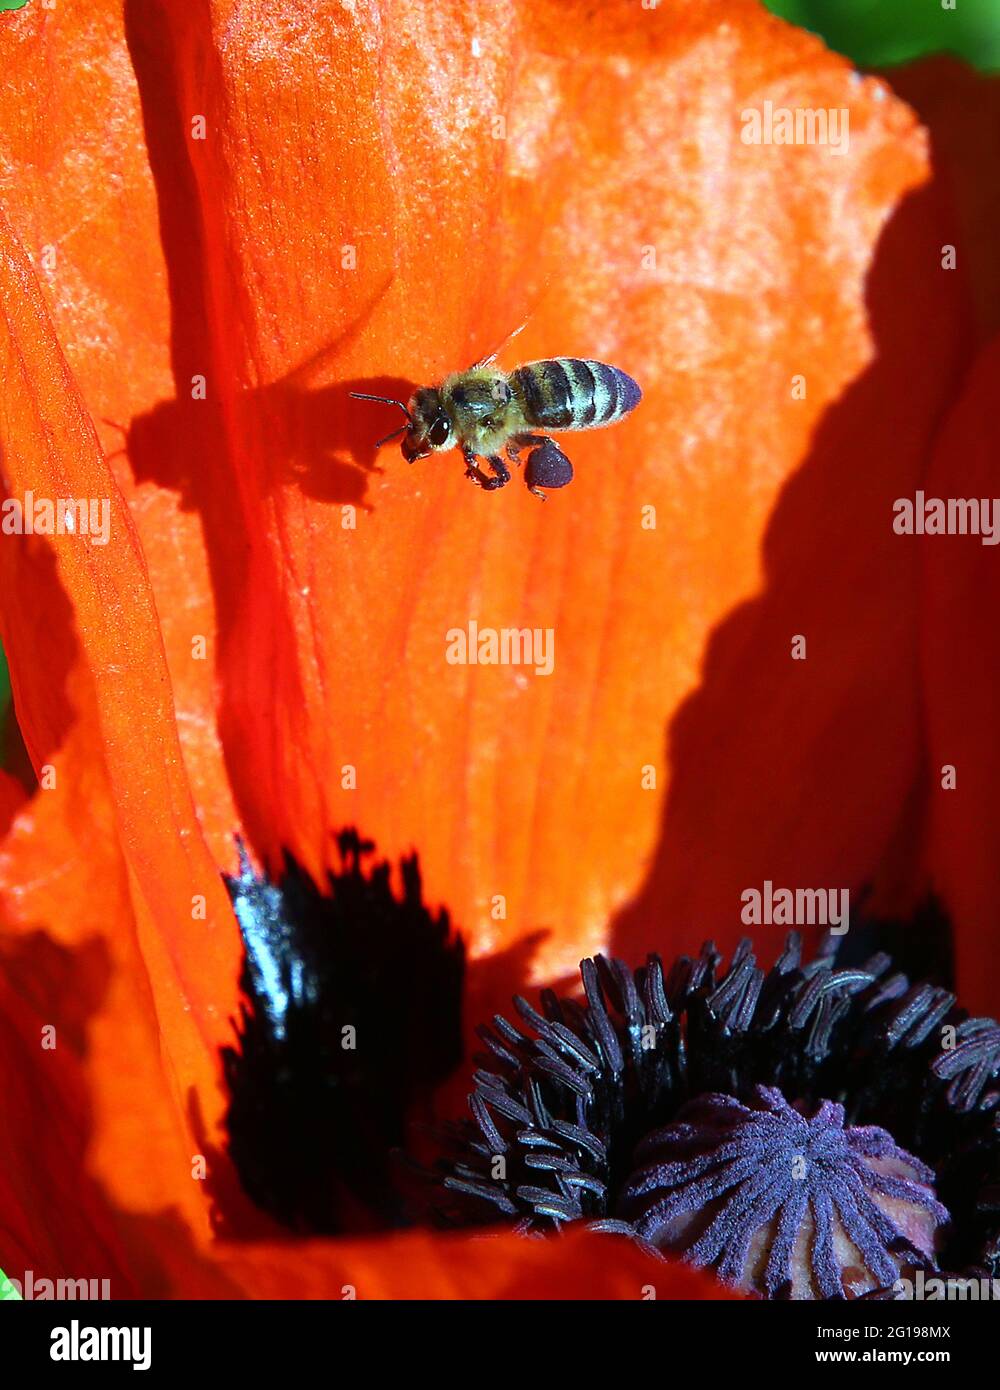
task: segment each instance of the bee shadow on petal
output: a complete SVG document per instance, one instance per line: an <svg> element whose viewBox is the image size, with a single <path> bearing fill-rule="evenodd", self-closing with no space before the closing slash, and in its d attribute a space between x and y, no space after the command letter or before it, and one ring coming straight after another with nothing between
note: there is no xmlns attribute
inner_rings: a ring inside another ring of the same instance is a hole
<svg viewBox="0 0 1000 1390"><path fill-rule="evenodd" d="M389 428L371 406L371 417L349 395L354 391L408 400L414 384L396 377L357 378L309 389L298 382L293 375L267 386L240 393L230 405L233 421L230 430L238 439L246 428L265 432L268 474L266 489L293 484L318 502L356 506L369 513L375 509L367 494L370 477L386 471L376 461L378 440ZM218 399L167 399L120 429L136 482L152 482L177 492L184 510L204 510L204 479L212 474L211 460L227 449L226 422Z"/></svg>
<svg viewBox="0 0 1000 1390"><path fill-rule="evenodd" d="M353 502L371 512L373 505L365 499L369 474L382 475L384 468L376 463L377 441L390 427L373 412L370 418L348 394L355 391L407 400L414 390L413 383L394 377L381 376L374 378L358 378L307 391L280 383L266 389L265 407L274 413L276 421L286 428L289 447L285 454L286 478L296 480L307 495L319 501L335 503Z"/></svg>

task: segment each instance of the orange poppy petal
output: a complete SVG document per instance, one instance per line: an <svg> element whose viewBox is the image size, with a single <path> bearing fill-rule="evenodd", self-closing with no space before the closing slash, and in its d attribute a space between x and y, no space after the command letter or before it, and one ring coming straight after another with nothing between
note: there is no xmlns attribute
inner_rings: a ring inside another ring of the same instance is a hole
<svg viewBox="0 0 1000 1390"><path fill-rule="evenodd" d="M971 1010L995 1015L1000 1009L1000 972L989 940L1000 894L994 826L996 763L991 689L995 686L997 649L990 616L996 589L993 549L968 536L898 540L921 557L924 589L922 658L929 736L929 860L936 887L945 898L953 918L960 999ZM937 56L893 70L888 76L895 90L914 106L929 129L938 179L948 194L951 212L942 245L955 248L956 265L948 274L969 289L971 333L985 343L994 338L970 368L956 403L941 430L923 488L926 498L991 498L995 492L988 442L995 433L994 397L1000 356L994 335L1000 324L1000 270L995 253L1000 216L1000 181L987 175L1000 157L1000 81L948 56ZM942 786L944 765L956 766L955 790Z"/></svg>
<svg viewBox="0 0 1000 1390"><path fill-rule="evenodd" d="M172 1105L152 999L131 922L127 875L113 835L112 808L99 762L83 741L97 720L82 722L57 763L57 787L38 795L18 820L0 856L0 883L7 885L0 985L0 1025L9 1066L0 1071L3 1107L17 1151L34 1153L32 1163L6 1164L0 1179L0 1241L8 1274L109 1279L112 1297L273 1298L723 1298L732 1296L710 1276L678 1263L655 1262L626 1241L577 1233L554 1242L503 1235L443 1237L421 1232L370 1240L234 1243L209 1239L204 1188L229 1180L213 1170L206 1186L193 1180L186 1126ZM56 1046L39 1050L40 1031L56 1021Z"/></svg>
<svg viewBox="0 0 1000 1390"><path fill-rule="evenodd" d="M899 96L911 104L930 131L935 169L949 196L953 214L949 221L949 243L957 248L956 276L968 285L980 342L986 342L1000 327L1000 264L996 255L997 229L1000 225L1000 182L993 173L1000 163L1000 78L980 72L950 55L937 55L890 71L885 76Z"/></svg>
<svg viewBox="0 0 1000 1390"><path fill-rule="evenodd" d="M147 1259L123 1222L125 1213L174 1213L179 1229L211 1234L204 1185L194 1180L190 1109L194 1103L208 1109L216 1086L214 1074L185 1073L160 1014L133 904L128 866L120 848L96 716L82 717L51 765L53 782L22 810L0 850L0 905L7 1019L12 1041L5 1054L25 1059L3 1070L7 1084L25 1088L19 1097L6 1095L3 1109L17 1152L32 1159L9 1167L23 1187L3 1212L24 1214L26 1258L40 1274L78 1276L83 1268L103 1277L102 1266L84 1261L85 1242L64 1237L84 1216L96 1231L113 1232L119 1263L111 1273L119 1288ZM80 673L71 688L83 715L92 702Z"/></svg>
<svg viewBox="0 0 1000 1390"><path fill-rule="evenodd" d="M197 1086L210 1128L220 1110L217 1046L228 1033L228 1015L235 1006L239 948L229 900L198 827L180 754L158 620L139 544L127 509L102 456L53 331L30 266L8 223L0 216L0 304L5 317L0 334L0 370L6 385L0 436L9 493L18 499L94 499L110 509L110 532L106 546L69 532L47 538L55 564L47 566L47 587L38 588L37 536L5 537L2 627L19 721L38 770L40 751L53 734L50 674L38 657L50 635L33 644L41 615L48 615L53 643L65 661L75 642L84 671L79 699L99 729L100 752L114 808L114 830L123 847L131 907L177 1103L187 1105L189 1088ZM80 904L68 896L62 906L69 922Z"/></svg>
<svg viewBox="0 0 1000 1390"><path fill-rule="evenodd" d="M819 45L748 4L611 8L597 24L567 24L564 4L489 9L397 3L391 13L291 2L262 25L256 7L232 1L169 11L169 62L139 70L148 102L169 71L179 90L153 166L161 202L172 211L167 264L197 272L208 291L207 323L176 324L174 352L203 366L223 428L205 402L203 462L226 512L196 490L212 562L220 631L220 722L241 817L266 858L287 843L315 871L328 855L330 827L357 822L390 856L418 846L430 900L447 902L480 955L547 930L536 973L550 976L606 942L608 918L648 880L640 912L619 924L621 951L686 944L706 929L737 936L739 891L765 877L853 884L874 873L917 772L914 574L884 540L880 506L914 480L956 359L957 293L926 259L935 200L908 195L929 180L924 137L907 109ZM493 497L472 490L452 457L404 468L392 451L367 473L387 413L347 399L350 384L403 392L485 353L527 317L516 355L593 354L618 362L641 381L646 399L628 423L571 443L577 480L544 507L517 486ZM767 100L851 111L850 151L744 145L740 113ZM448 663L446 635L469 624L552 632L554 670ZM196 428L198 408L180 401L135 432L133 466L170 487L162 438ZM176 161L190 160L197 194L174 176ZM789 659L796 633L810 642L808 662ZM189 227L201 228L193 263Z"/></svg>
<svg viewBox="0 0 1000 1390"><path fill-rule="evenodd" d="M576 1231L558 1240L531 1240L508 1234L442 1237L420 1232L361 1242L312 1242L295 1246L263 1245L219 1250L219 1269L249 1297L265 1298L354 1297L361 1299L470 1299L577 1300L726 1299L737 1297L710 1275L677 1261L660 1262L621 1238Z"/></svg>
<svg viewBox="0 0 1000 1390"><path fill-rule="evenodd" d="M87 333L69 321L66 292L43 298L16 236L0 222L4 468L13 492L109 498L113 541L103 552L63 536L41 554L48 581L37 587L38 547L19 544L5 555L3 622L27 741L38 766L77 733L89 751L69 760L101 785L115 896L108 938L113 999L95 1054L102 1066L93 1164L111 1197L142 1201L112 1155L141 1150L144 1111L112 1113L141 1090L158 1046L166 1063L163 1195L180 1183L192 1091L211 1136L218 1114L216 1049L233 1002L237 952L231 914L195 813L176 725L173 681L199 734L185 748L218 856L234 816L217 740L209 664L190 675L192 635L214 636L222 744L238 807L262 851L288 844L317 868L334 825L356 821L390 854L419 845L431 900L446 900L481 952L519 948L538 927L553 933L538 970L549 975L605 941L609 915L635 892L653 860L640 910L619 922L619 946L631 956L717 926L735 936L740 888L788 870L799 882L856 881L875 868L918 772L915 574L877 528L881 505L911 486L956 364L957 294L925 261L938 236L933 198L905 198L929 176L922 136L905 107L751 3L607 7L591 28L548 1L471 16L461 5L395 4L390 17L291 0L267 27L246 0L132 14L127 43L139 78L175 310L172 399L153 405L164 354L111 409L135 415L123 495L101 455L84 407L103 415L114 389L107 363L77 386L51 329L50 304L69 357L86 356ZM519 353L605 355L640 377L647 399L629 423L573 446L577 481L543 508L518 488L491 498L472 491L450 460L366 474L378 413L346 400L347 381L420 382L480 355L530 313ZM769 99L851 109L852 152L744 146L739 111ZM469 622L553 632L553 672L447 663L446 633ZM166 299L146 216L135 291L95 253L80 253L81 284L102 283L130 342L147 304L162 336ZM264 1246L205 1279L279 1288L278 1255ZM538 1287L524 1242L497 1264L507 1288ZM110 1081L112 1022L135 1040L143 1061ZM61 905L76 947L91 919L72 884ZM94 213L120 254L128 242L112 199ZM355 1258L376 1289L397 1287L363 1246ZM58 681L31 659L49 623ZM58 900L36 898L30 912L57 934ZM138 139L136 92L119 87L128 130ZM121 60L124 40L105 15L99 36ZM795 633L807 636L809 662L785 666ZM107 1247L136 1238L125 1221L108 1226ZM171 1250L189 1239L183 1220L162 1237ZM61 813L80 822L82 781ZM318 355L318 386L293 369ZM83 26L69 29L80 55L93 54ZM209 399L190 399L191 377L205 375ZM817 565L817 535L830 537L830 564ZM196 893L207 897L207 922L191 918Z"/></svg>
<svg viewBox="0 0 1000 1390"><path fill-rule="evenodd" d="M26 790L20 781L4 770L0 768L0 836L5 834L14 816L23 804L27 797Z"/></svg>
<svg viewBox="0 0 1000 1390"><path fill-rule="evenodd" d="M86 1083L81 1071L82 1012L104 981L107 963L101 943L95 940L73 953L40 933L28 933L20 943L10 941L6 920L0 942L0 1044L4 1060L0 1090L8 1157L0 1172L0 1256L7 1274L18 1279L29 1268L42 1277L77 1277L114 1278L116 1285L132 1293L136 1287L128 1273L129 1262L104 1195L84 1167L89 1122Z"/></svg>
<svg viewBox="0 0 1000 1390"><path fill-rule="evenodd" d="M925 614L923 627L922 660L929 734L930 865L954 924L960 1000L972 1012L995 1016L1000 1009L1000 963L996 948L996 924L1000 895L1000 750L996 736L996 692L1000 678L1000 649L995 628L1000 592L996 545L969 534L900 538L897 544L920 550L923 566ZM927 499L988 499L996 510L996 404L1000 375L1000 336L979 356L956 406L943 427L923 490Z"/></svg>
<svg viewBox="0 0 1000 1390"><path fill-rule="evenodd" d="M55 330L109 458L109 466L131 510L159 615L182 748L205 833L218 854L230 862L235 815L214 715L216 634L211 577L199 517L176 491L133 475L122 449L127 424L176 394L170 342L171 316L190 318L193 311L183 296L194 280L183 276L169 285L147 143L156 139L155 124L146 138L143 123L161 113L168 93L164 86L150 112L143 110L133 64L142 62L141 44L130 54L127 31L134 6L110 4L69 7L57 17L38 4L5 18L0 30L0 59L6 79L0 92L0 199L35 269ZM59 664L50 657L54 730L46 742L54 749L69 718L57 705ZM191 441L174 438L163 467L190 467ZM38 746L41 710L24 712ZM51 613L39 611L39 622L52 632Z"/></svg>
<svg viewBox="0 0 1000 1390"><path fill-rule="evenodd" d="M919 487L939 418L951 399L962 360L963 301L958 285L940 270L938 248L948 238L943 193L932 184L902 200L881 233L856 310L865 314L868 357L839 398L830 404L807 443L801 466L780 493L763 534L763 575L758 594L729 613L710 635L700 685L667 726L672 775L651 875L643 891L622 917L617 937L638 947L644 923L663 911L668 920L690 923L691 936L712 935L727 947L748 930L739 917L742 891L764 885L850 888L856 906L860 890L879 880L885 858L895 861L878 907L883 912L908 911L921 887L908 843L905 873L899 869L900 836L909 836L923 799L923 734L917 676L919 583L916 558L892 532L893 502ZM785 928L772 927L775 948Z"/></svg>
<svg viewBox="0 0 1000 1390"><path fill-rule="evenodd" d="M149 1220L143 1226L149 1259L163 1290L184 1298L420 1300L728 1300L741 1297L707 1273L676 1260L660 1261L619 1237L576 1231L557 1239L530 1239L504 1232L448 1236L419 1231L362 1240L218 1243L209 1258L203 1250L184 1246L166 1226Z"/></svg>

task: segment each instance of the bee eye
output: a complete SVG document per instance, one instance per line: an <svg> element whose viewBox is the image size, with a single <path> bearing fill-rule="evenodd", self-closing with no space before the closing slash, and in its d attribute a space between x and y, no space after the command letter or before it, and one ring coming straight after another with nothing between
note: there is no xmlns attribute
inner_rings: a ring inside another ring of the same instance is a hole
<svg viewBox="0 0 1000 1390"><path fill-rule="evenodd" d="M432 446L437 447L443 446L447 441L451 432L451 423L446 417L440 417L432 426L429 432L429 439Z"/></svg>

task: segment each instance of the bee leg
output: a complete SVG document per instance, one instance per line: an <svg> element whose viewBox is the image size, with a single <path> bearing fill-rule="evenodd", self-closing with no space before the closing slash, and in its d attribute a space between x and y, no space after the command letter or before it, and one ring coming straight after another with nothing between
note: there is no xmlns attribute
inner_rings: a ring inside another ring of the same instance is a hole
<svg viewBox="0 0 1000 1390"><path fill-rule="evenodd" d="M481 470L476 462L477 456L473 450L463 447L463 456L466 466L465 476L481 487L489 489L493 481L490 477Z"/></svg>
<svg viewBox="0 0 1000 1390"><path fill-rule="evenodd" d="M572 464L556 442L548 436L532 436L521 441L535 445L528 457L524 475L525 484L533 495L544 499L545 495L540 488L554 489L567 485L573 478Z"/></svg>
<svg viewBox="0 0 1000 1390"><path fill-rule="evenodd" d="M489 490L494 490L504 487L511 479L511 474L500 456L488 456L487 461L495 476L488 479L484 486Z"/></svg>
<svg viewBox="0 0 1000 1390"><path fill-rule="evenodd" d="M489 476L477 465L477 455L469 448L463 448L463 455L466 465L466 475L485 490L496 490L506 485L512 476L499 456L488 456L487 460L494 476Z"/></svg>
<svg viewBox="0 0 1000 1390"><path fill-rule="evenodd" d="M509 441L506 446L506 452L508 460L515 466L520 467L521 463L520 451L517 443L513 441Z"/></svg>

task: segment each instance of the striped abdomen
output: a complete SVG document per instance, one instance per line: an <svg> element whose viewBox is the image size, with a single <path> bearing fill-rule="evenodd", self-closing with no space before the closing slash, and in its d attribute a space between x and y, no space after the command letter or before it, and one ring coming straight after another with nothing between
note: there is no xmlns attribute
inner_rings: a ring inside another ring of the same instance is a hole
<svg viewBox="0 0 1000 1390"><path fill-rule="evenodd" d="M534 425L553 430L587 429L613 424L631 412L641 399L641 390L635 381L620 369L597 361L571 358L556 358L525 364L511 373L509 379L513 392L520 402L527 420Z"/></svg>

